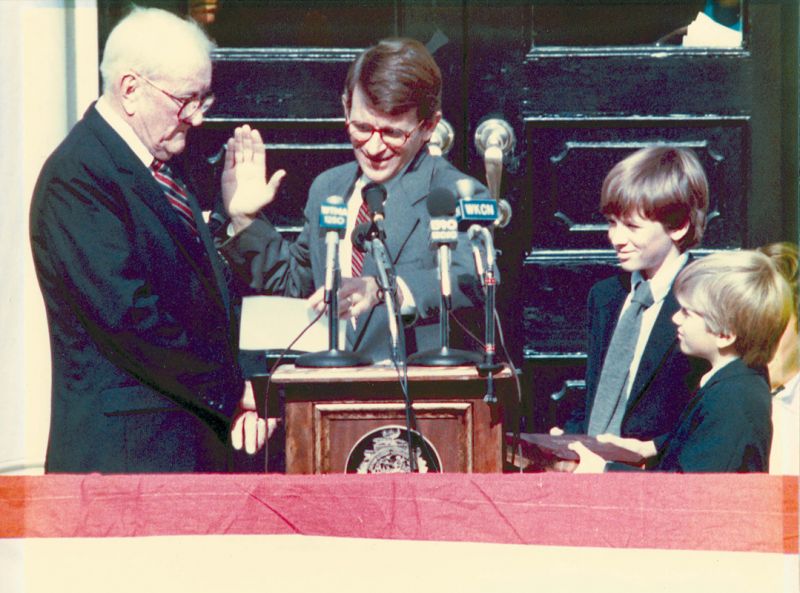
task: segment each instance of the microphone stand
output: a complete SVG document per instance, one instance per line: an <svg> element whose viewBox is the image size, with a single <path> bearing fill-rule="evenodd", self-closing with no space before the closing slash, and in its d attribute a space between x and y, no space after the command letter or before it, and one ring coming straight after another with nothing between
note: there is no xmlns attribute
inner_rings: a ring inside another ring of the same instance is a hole
<svg viewBox="0 0 800 593"><path fill-rule="evenodd" d="M374 233L373 237L368 240L368 248L377 265L380 289L383 291L384 301L386 305L390 334L390 341L392 359L396 364L399 360L399 331L396 300L396 280L394 274L390 273L393 268L385 244L378 234Z"/></svg>
<svg viewBox="0 0 800 593"><path fill-rule="evenodd" d="M479 233L483 238L486 249L486 267L484 272L485 298L485 347L483 360L476 365L479 375L487 378L487 392L484 397L484 401L488 403L496 403L497 399L494 392L493 373L501 369L503 365L493 360L496 352L495 341L495 327L494 322L495 296L497 280L495 274L495 253L491 231L479 226L476 231L472 230L477 227L473 227L469 231L470 238Z"/></svg>
<svg viewBox="0 0 800 593"><path fill-rule="evenodd" d="M439 258L439 271L443 290L440 291L440 317L439 321L440 335L440 348L415 353L408 358L409 365L424 366L471 366L478 362L480 355L473 352L450 348L449 343L449 312L452 305L449 291L444 290L445 285L449 285L450 281L449 276L449 249L440 247L438 254Z"/></svg>
<svg viewBox="0 0 800 593"><path fill-rule="evenodd" d="M328 350L303 354L296 358L295 367L316 368L333 368L367 366L373 363L370 359L360 354L339 349L338 293L340 274L338 263L338 254L335 255L330 273L332 274L331 289L324 292L324 299L328 313L328 323L329 345Z"/></svg>

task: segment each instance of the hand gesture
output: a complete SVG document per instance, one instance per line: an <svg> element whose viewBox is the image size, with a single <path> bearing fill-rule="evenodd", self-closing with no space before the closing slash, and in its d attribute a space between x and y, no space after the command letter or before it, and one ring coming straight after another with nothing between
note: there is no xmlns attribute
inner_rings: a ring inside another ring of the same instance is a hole
<svg viewBox="0 0 800 593"><path fill-rule="evenodd" d="M233 447L237 450L244 448L248 454L253 455L263 447L268 437L267 430L267 422L258 416L254 394L251 382L246 380L243 396L233 420L231 430L231 440Z"/></svg>
<svg viewBox="0 0 800 593"><path fill-rule="evenodd" d="M378 294L378 284L376 278L372 276L367 276L356 278L342 278L341 287L338 292L338 316L342 318L357 317L370 310L380 302ZM309 306L319 313L324 307L324 289L320 287L308 300Z"/></svg>
<svg viewBox="0 0 800 593"><path fill-rule="evenodd" d="M237 232L249 225L261 209L273 201L279 186L286 173L283 169L275 172L267 183L266 152L259 132L244 124L234 130L234 135L227 141L222 180L222 192L224 204Z"/></svg>

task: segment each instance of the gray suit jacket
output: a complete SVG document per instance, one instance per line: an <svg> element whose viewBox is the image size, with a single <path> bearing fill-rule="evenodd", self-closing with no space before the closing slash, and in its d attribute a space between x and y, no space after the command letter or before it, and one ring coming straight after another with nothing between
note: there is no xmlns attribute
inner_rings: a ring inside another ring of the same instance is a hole
<svg viewBox="0 0 800 593"><path fill-rule="evenodd" d="M436 253L429 245L429 217L425 200L432 188L443 187L455 192L455 181L467 177L443 158L430 156L424 148L409 165L401 177L387 184L388 194L385 205L386 246L398 276L404 280L412 294L418 311L418 318L413 328L408 328L405 336L408 353L440 347L439 329L440 287L437 272ZM231 264L237 280L247 286L245 290L306 298L324 284L325 264L325 242L319 227L319 212L322 201L333 194L349 198L360 173L357 163L352 162L325 171L313 181L304 213L304 227L295 242L286 241L267 220L260 218L224 245L222 251ZM348 326L347 347L366 354L374 361L388 358L390 354L386 305L379 305L359 318L356 328ZM458 245L452 252L453 309L482 306L482 296L466 236L461 232ZM367 254L364 263L363 275L377 275L376 262ZM486 188L475 181L477 197L485 197Z"/></svg>

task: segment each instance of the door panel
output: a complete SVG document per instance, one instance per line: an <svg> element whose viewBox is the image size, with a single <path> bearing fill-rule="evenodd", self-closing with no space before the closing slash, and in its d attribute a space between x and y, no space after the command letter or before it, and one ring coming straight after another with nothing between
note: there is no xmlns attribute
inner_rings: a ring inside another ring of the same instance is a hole
<svg viewBox="0 0 800 593"><path fill-rule="evenodd" d="M716 248L741 247L745 233L742 216L746 211L745 191L748 150L748 119L708 117L602 119L598 118L554 118L525 119L524 125L531 185L522 196L521 203L529 205L529 210L519 209L531 217L520 222L532 229L530 249L607 249L606 224L597 208L603 180L613 165L636 150L655 142L694 149L706 172L711 190L708 223L703 246Z"/></svg>

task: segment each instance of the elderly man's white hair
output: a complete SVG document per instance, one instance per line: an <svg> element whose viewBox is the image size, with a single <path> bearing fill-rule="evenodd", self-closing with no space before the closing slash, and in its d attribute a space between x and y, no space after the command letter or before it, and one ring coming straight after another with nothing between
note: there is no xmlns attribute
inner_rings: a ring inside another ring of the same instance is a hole
<svg viewBox="0 0 800 593"><path fill-rule="evenodd" d="M178 80L192 76L208 64L214 44L194 21L184 20L169 12L160 9L134 7L132 11L117 24L110 34L106 43L100 68L104 93L109 92L117 79L131 70L149 78L169 77Z"/></svg>

